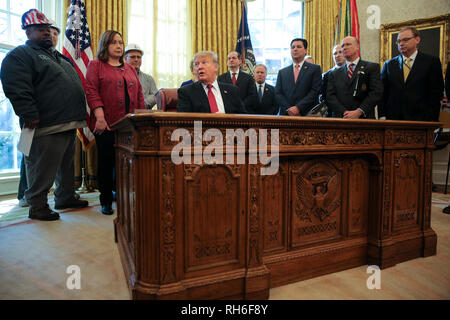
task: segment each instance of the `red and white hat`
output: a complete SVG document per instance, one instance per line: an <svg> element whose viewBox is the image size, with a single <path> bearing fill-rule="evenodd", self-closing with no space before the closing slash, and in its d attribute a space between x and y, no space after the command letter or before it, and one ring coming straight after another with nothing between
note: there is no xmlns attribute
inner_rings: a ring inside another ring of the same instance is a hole
<svg viewBox="0 0 450 320"><path fill-rule="evenodd" d="M25 29L24 30L28 27L34 25L51 25L51 23L44 14L40 12L36 9L30 9L29 11L25 12L22 16L22 29Z"/></svg>

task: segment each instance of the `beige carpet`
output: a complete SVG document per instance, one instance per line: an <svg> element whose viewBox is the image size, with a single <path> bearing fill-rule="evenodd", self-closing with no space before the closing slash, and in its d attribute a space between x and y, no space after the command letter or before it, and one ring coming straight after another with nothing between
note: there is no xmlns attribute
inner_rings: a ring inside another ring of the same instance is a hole
<svg viewBox="0 0 450 320"><path fill-rule="evenodd" d="M61 220L54 222L43 222L27 219L28 209L18 207L17 199L0 201L0 299L130 299L113 233L113 220L116 215L106 216L100 213L97 193L81 195L83 199L89 200L91 207L88 208L62 211ZM450 195L433 193L432 226L438 235L438 247L436 256L412 260L381 271L381 290L368 290L366 284L370 274L366 273L367 266L360 267L275 288L270 290L270 299L298 299L302 300L315 299L450 299L450 215L442 214L442 208L450 203ZM68 266L78 266L80 271L81 289L68 289L66 283L72 273L67 273Z"/></svg>

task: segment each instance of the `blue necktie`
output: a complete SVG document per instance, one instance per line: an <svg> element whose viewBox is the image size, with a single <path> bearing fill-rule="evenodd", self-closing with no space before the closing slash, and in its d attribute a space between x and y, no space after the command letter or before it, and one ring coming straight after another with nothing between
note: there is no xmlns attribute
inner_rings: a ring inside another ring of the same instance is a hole
<svg viewBox="0 0 450 320"><path fill-rule="evenodd" d="M262 95L263 97L262 88L262 84L259 84L258 94L259 98L259 100L260 104L262 101Z"/></svg>

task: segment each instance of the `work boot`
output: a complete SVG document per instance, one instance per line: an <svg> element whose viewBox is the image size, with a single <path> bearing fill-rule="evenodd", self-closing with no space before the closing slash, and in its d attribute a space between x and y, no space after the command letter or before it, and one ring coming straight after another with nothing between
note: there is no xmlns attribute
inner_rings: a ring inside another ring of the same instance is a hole
<svg viewBox="0 0 450 320"><path fill-rule="evenodd" d="M67 201L63 203L59 203L55 202L55 209L62 210L62 209L73 208L83 208L89 206L89 202L85 200L76 200L75 198L71 198L73 199Z"/></svg>
<svg viewBox="0 0 450 320"><path fill-rule="evenodd" d="M58 213L54 211L52 211L49 207L47 203L44 207L37 208L32 206L29 210L29 218L44 221L51 221L58 220L60 217Z"/></svg>

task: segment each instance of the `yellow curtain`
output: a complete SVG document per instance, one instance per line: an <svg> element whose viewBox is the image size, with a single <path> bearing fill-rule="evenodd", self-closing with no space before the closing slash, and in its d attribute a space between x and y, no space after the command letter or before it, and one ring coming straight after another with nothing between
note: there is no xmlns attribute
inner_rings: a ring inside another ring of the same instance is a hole
<svg viewBox="0 0 450 320"><path fill-rule="evenodd" d="M219 74L227 71L227 56L228 52L233 50L236 46L237 36L242 12L240 0L189 0L191 23L192 54L204 50L211 50L218 54L220 66Z"/></svg>
<svg viewBox="0 0 450 320"><path fill-rule="evenodd" d="M118 31L121 33L124 39L124 43L127 43L127 24L126 20L127 16L127 0L84 0L86 11L88 25L90 30L92 51L95 57L98 47L98 42L102 33L110 29ZM65 0L66 8L70 6L71 0ZM67 16L67 9L66 11L66 18Z"/></svg>
<svg viewBox="0 0 450 320"><path fill-rule="evenodd" d="M323 73L324 72L332 68L334 64L332 56L332 49L334 45L334 36L338 14L338 6L339 0L312 0L305 3L305 31L304 36L308 43L308 54L314 58L315 63L321 65Z"/></svg>

